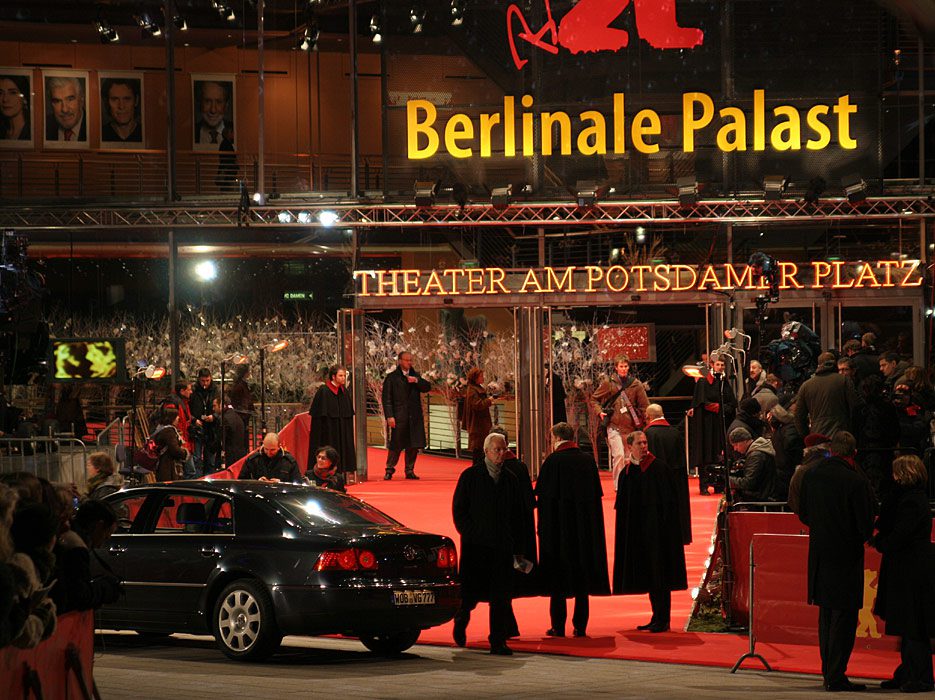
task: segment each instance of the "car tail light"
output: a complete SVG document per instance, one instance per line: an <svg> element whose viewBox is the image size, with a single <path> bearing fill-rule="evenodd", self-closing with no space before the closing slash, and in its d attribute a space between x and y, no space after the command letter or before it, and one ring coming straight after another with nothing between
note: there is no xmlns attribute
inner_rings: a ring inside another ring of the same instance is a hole
<svg viewBox="0 0 935 700"><path fill-rule="evenodd" d="M315 571L343 571L376 570L379 564L373 552L364 549L348 548L350 549L324 551L319 557L314 568Z"/></svg>
<svg viewBox="0 0 935 700"><path fill-rule="evenodd" d="M439 568L453 570L457 568L457 554L454 546L444 546L438 549L436 563Z"/></svg>

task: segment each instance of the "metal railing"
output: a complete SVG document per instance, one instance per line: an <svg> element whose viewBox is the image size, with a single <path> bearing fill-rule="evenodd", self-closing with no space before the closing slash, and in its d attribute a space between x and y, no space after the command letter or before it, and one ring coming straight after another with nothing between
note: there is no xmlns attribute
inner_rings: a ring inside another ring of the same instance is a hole
<svg viewBox="0 0 935 700"><path fill-rule="evenodd" d="M38 437L14 438L2 437L0 441L0 473L27 472L54 482L75 484L81 491L85 488L87 480L86 469L88 450L84 442L76 438L68 437Z"/></svg>

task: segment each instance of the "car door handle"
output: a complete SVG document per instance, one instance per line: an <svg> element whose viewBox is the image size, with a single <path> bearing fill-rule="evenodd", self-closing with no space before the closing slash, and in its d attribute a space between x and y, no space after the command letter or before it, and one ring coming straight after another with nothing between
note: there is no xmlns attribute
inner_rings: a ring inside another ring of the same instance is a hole
<svg viewBox="0 0 935 700"><path fill-rule="evenodd" d="M116 556L127 551L127 549L125 546L114 544L109 547L108 550L109 553Z"/></svg>
<svg viewBox="0 0 935 700"><path fill-rule="evenodd" d="M201 555L206 558L216 557L220 557L220 552L216 550L216 548L209 546L203 546L200 551Z"/></svg>

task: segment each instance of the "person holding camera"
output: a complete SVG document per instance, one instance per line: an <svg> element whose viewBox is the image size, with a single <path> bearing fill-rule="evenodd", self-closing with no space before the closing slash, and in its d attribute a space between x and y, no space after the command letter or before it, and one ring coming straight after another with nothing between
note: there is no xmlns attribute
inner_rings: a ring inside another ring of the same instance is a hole
<svg viewBox="0 0 935 700"><path fill-rule="evenodd" d="M639 380L629 374L630 365L629 358L625 355L620 355L615 358L615 374L602 384L592 395L592 406L601 419L601 426L606 432L612 476L615 489L620 472L624 468L628 454L625 444L626 436L635 430L641 429L645 423L645 412L649 402L644 386Z"/></svg>

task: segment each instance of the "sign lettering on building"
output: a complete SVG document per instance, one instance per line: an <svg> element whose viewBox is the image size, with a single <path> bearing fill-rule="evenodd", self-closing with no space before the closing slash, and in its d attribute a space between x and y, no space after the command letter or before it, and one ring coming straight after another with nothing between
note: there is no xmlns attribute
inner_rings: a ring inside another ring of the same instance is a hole
<svg viewBox="0 0 935 700"><path fill-rule="evenodd" d="M701 266L658 264L654 265L571 266L510 270L497 267L431 270L403 269L353 271L358 295L364 297L442 297L458 295L493 295L559 293L639 293L643 292L768 291L768 283L755 276L749 265L713 264ZM882 260L873 262L815 261L808 263L778 262L778 286L780 290L834 290L920 287L923 283L918 260Z"/></svg>

